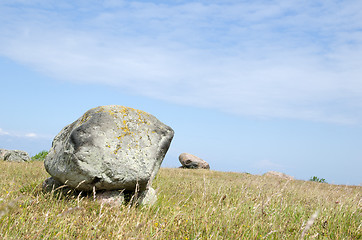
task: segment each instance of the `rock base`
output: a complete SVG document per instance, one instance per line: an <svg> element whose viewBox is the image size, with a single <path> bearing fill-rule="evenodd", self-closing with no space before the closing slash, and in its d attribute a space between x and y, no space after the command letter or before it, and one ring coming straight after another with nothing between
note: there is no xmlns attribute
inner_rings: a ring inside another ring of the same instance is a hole
<svg viewBox="0 0 362 240"><path fill-rule="evenodd" d="M117 190L109 190L111 191L103 190L99 191L94 194L94 192L84 192L78 191L67 186L56 180L52 176L44 181L42 186L44 192L61 192L64 194L72 194L76 195L83 194L87 196L92 197L101 204L105 204L113 206L119 206L130 203L133 204L135 203L137 206L142 205L153 205L157 200L156 191L152 188L136 193L131 191Z"/></svg>

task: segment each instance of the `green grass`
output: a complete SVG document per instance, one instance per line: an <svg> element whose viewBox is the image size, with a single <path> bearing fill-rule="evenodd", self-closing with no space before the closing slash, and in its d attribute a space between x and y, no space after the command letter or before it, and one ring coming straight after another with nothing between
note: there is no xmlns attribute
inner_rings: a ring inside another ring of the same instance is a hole
<svg viewBox="0 0 362 240"><path fill-rule="evenodd" d="M297 180L289 181L274 177L258 176L249 174L221 172L204 170L170 169L161 169L152 185L158 192L158 202L150 207L116 206L102 205L90 198L74 195L65 196L61 194L43 193L41 189L42 183L49 175L44 171L43 162L35 161L27 163L0 162L0 239L300 239L303 233L305 239L362 239L362 217L361 213L362 195L362 186L347 186ZM308 221L316 211L320 212L314 222L308 225L310 230L305 230Z"/></svg>

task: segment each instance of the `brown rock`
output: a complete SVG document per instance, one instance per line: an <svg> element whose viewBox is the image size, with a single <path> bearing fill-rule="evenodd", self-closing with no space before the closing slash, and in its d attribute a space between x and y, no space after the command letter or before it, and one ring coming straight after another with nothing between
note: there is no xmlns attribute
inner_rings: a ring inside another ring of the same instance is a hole
<svg viewBox="0 0 362 240"><path fill-rule="evenodd" d="M210 167L208 163L202 159L198 157L188 153L183 153L179 155L179 160L182 165L182 168L197 169L210 169Z"/></svg>

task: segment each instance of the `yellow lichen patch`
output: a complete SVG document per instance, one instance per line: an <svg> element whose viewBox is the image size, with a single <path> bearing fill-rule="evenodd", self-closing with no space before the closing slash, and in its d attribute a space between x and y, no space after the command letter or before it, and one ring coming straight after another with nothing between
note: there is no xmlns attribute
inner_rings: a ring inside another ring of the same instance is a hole
<svg viewBox="0 0 362 240"><path fill-rule="evenodd" d="M121 141L125 136L130 135L130 133L122 133L121 135L116 138Z"/></svg>
<svg viewBox="0 0 362 240"><path fill-rule="evenodd" d="M128 110L131 108L125 107L122 106L120 112L120 113L124 115L128 115Z"/></svg>
<svg viewBox="0 0 362 240"><path fill-rule="evenodd" d="M149 114L148 113L141 110L136 110L139 115L149 116Z"/></svg>
<svg viewBox="0 0 362 240"><path fill-rule="evenodd" d="M120 128L125 132L125 135L129 135L134 133L129 129L130 128L126 125L123 127Z"/></svg>
<svg viewBox="0 0 362 240"><path fill-rule="evenodd" d="M142 114L141 111L137 111L138 118L138 122L141 123L147 124L148 123Z"/></svg>
<svg viewBox="0 0 362 240"><path fill-rule="evenodd" d="M110 109L106 111L104 108L100 107L99 108L98 112L103 111L101 112L106 112L111 115L115 117L121 117L123 120L123 124L126 125L127 121L123 119L127 116L130 116L130 114L134 114L134 113L138 115L138 120L137 118L138 124L143 123L149 125L151 124L146 120L149 116L149 114L148 113L141 110L134 109L129 107L120 106L117 108L114 107L116 106L111 106Z"/></svg>
<svg viewBox="0 0 362 240"><path fill-rule="evenodd" d="M107 112L109 113L109 114L113 116L117 116L117 113L114 109L113 111L111 110Z"/></svg>
<svg viewBox="0 0 362 240"><path fill-rule="evenodd" d="M89 112L89 111L85 113L85 115L84 113L80 121L81 124L86 122L90 119Z"/></svg>
<svg viewBox="0 0 362 240"><path fill-rule="evenodd" d="M115 150L114 149L114 154L117 154L118 152L121 148L121 146L119 144Z"/></svg>
<svg viewBox="0 0 362 240"><path fill-rule="evenodd" d="M96 112L97 113L104 112L104 108L102 107L98 107L98 109ZM93 110L97 109L97 108L92 108L94 109L90 109Z"/></svg>
<svg viewBox="0 0 362 240"><path fill-rule="evenodd" d="M124 138L128 136L131 137L131 136L135 137L135 133L131 130L135 127L135 131L137 131L136 129L140 129L142 124L150 125L151 124L148 119L150 115L146 112L139 110L123 106L112 105L110 106L99 107L93 110L99 114L100 112L108 114L113 117L118 119L115 122L117 129L118 134L116 136L118 143L115 149L113 151L115 155L121 150L121 146ZM137 148L141 147L137 144L138 138L137 141L131 144L135 146L127 146L130 148ZM108 143L105 147L112 148ZM136 124L136 126L133 125Z"/></svg>

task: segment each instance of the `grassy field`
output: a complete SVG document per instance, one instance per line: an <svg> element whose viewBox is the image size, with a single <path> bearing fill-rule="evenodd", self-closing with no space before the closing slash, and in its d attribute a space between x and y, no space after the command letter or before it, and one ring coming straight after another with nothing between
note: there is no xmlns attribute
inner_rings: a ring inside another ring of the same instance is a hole
<svg viewBox="0 0 362 240"><path fill-rule="evenodd" d="M161 169L152 185L158 191L158 202L151 207L117 206L101 205L92 198L72 195L66 196L42 192L41 184L48 176L40 160L28 163L20 163L0 162L0 239L362 239L362 186L346 186L297 180L289 181L278 178L238 173L232 173L202 170L170 169Z"/></svg>

